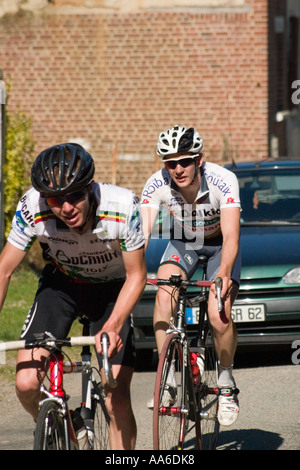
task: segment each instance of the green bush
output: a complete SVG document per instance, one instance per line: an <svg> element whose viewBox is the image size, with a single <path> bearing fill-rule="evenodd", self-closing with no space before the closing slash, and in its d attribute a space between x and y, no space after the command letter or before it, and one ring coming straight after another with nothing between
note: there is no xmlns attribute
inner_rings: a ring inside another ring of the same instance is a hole
<svg viewBox="0 0 300 470"><path fill-rule="evenodd" d="M16 206L20 198L30 185L30 169L32 164L35 144L31 132L32 128L31 119L23 112L19 109L13 113L8 111L6 106L6 157L3 169L4 191L5 236L6 238L10 230L11 222L15 212Z"/></svg>

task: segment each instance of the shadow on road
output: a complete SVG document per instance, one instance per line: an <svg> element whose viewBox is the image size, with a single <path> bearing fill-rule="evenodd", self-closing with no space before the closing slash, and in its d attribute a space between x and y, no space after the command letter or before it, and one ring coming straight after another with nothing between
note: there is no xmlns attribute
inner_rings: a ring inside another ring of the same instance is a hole
<svg viewBox="0 0 300 470"><path fill-rule="evenodd" d="M224 431L223 429L219 436L218 443L218 450L275 450L279 449L283 442L282 438L279 434L271 432L258 429L241 429L237 430L232 430Z"/></svg>
<svg viewBox="0 0 300 470"><path fill-rule="evenodd" d="M283 438L279 434L258 429L225 430L222 428L218 438L217 450L275 450L279 449L283 442ZM185 449L196 449L196 443L195 438L185 440Z"/></svg>

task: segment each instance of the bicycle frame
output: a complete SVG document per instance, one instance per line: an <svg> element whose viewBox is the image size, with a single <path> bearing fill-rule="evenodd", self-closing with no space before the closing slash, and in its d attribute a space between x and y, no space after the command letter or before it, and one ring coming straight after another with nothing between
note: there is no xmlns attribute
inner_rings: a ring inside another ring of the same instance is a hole
<svg viewBox="0 0 300 470"><path fill-rule="evenodd" d="M64 428L67 450L78 449L78 444L71 417L71 413L68 408L68 397L65 393L63 386L63 374L82 373L81 383L82 381L81 404L82 412L84 415L84 419L88 418L93 419L91 395L92 385L96 383L91 362L91 353L89 345L83 345L81 354L82 360L74 362L64 361L64 356L60 350L52 352L49 357L49 382L50 380L49 391L42 382L40 389L42 394L45 394L47 398L40 401L39 406L42 407L43 403L50 399L56 401L60 406L64 423ZM113 379L111 367L107 359L108 341L108 335L104 333L101 339L104 351L103 364L105 374L107 381L112 388L117 387L117 381ZM94 434L92 429L87 429L89 445L92 446ZM83 331L83 337L87 337L89 332L88 322L84 322Z"/></svg>
<svg viewBox="0 0 300 470"><path fill-rule="evenodd" d="M220 312L222 311L221 292L221 279L210 281L205 280L205 269L202 281L190 281L182 280L181 275L173 275L168 279L149 280L149 284L164 285L172 286L178 290L178 297L174 317L171 317L170 323L170 327L166 332L167 338L162 356L163 361L167 350L173 350L171 345L173 341L172 336L174 334L174 342L181 343L182 355L182 362L181 383L182 391L180 401L176 406L162 406L158 402L158 408L155 408L159 416L173 416L179 418L184 415L190 420L195 422L198 446L202 449L202 438L200 437L200 420L207 418L209 420L209 410L215 406L218 400L219 392L218 388L209 386L205 381L194 385L190 357L190 353L193 349L206 346L206 340L209 329L207 315L207 308L208 292L207 288L211 286L212 282L216 283L218 303L218 308ZM191 307L199 304L199 315L197 335L192 343L187 336L185 312L187 306ZM186 429L186 424L185 419L181 419L180 433L178 443L178 450L182 448ZM194 286L201 287L201 293L193 296L187 293L185 288L189 286ZM213 394L214 398L203 407L202 400L209 396ZM157 429L157 419L155 416L154 425L154 429ZM161 364L159 375L163 369Z"/></svg>
<svg viewBox="0 0 300 470"><path fill-rule="evenodd" d="M91 354L89 346L83 346L82 353L81 352L82 361L74 362L64 362L64 355L59 351L53 351L49 357L49 391L45 386L43 382L40 387L41 394L47 396L39 402L39 407L41 408L44 402L50 400L54 400L59 404L64 423L64 434L65 432L67 450L74 449L78 449L78 444L67 402L68 397L65 393L63 385L63 380L64 374L78 373L82 373L82 401L81 405L92 413L91 406L91 386L94 379L91 364ZM88 431L89 435L89 442L93 437L91 431Z"/></svg>
<svg viewBox="0 0 300 470"><path fill-rule="evenodd" d="M207 307L208 294L205 290L205 288L203 288L201 296L197 296L190 299L188 299L188 305L192 307L199 304L199 312L198 329L195 343L190 345L192 351L194 346L194 348L202 348L207 347L206 339L209 332L209 327L204 325L206 320L208 323L206 307ZM218 400L219 392L218 388L214 388L205 386L201 383L196 392L200 395L199 400L205 396L211 395L215 395L215 399L214 399L205 407L201 409L200 413L201 419L205 419L208 417L208 413L209 409L215 405Z"/></svg>
<svg viewBox="0 0 300 470"><path fill-rule="evenodd" d="M171 317L170 324L171 328L166 331L167 336L168 335L176 333L180 336L180 340L183 350L183 366L182 389L187 391L189 395L189 404L191 408L189 410L185 402L186 393L182 393L182 400L180 408L175 409L174 407L160 407L160 415L167 414L179 415L181 412L191 416L198 412L197 391L193 383L192 377L191 366L189 358L189 346L186 332L185 313L186 303L190 306L197 305L200 301L203 305L206 298L205 287L203 285L203 291L200 298L199 294L198 296L188 299L185 293L179 287L179 294L176 315L174 324ZM200 329L200 311L199 314L199 332L203 332ZM203 325L204 323L204 317L201 323Z"/></svg>
<svg viewBox="0 0 300 470"><path fill-rule="evenodd" d="M192 307L199 304L199 316L197 333L194 344L191 344L191 351L193 348L205 347L207 336L209 332L209 326L205 327L205 321L208 322L207 313L208 292L204 283L203 285L201 294L188 299L185 293L179 297L179 309L185 311L186 306ZM199 387L192 386L193 389L196 395L200 395L198 401L205 396L213 395L216 397L206 406L200 409L200 413L201 419L208 419L208 411L215 405L218 400L219 392L218 388L212 388L200 383ZM221 282L218 277L217 281L218 305L219 312L221 312L223 307L220 298ZM184 315L181 315L180 323L181 323L186 321ZM184 323L184 329L185 341L187 342L186 332ZM204 267L203 281L205 281L206 272ZM189 370L188 374L191 379L191 373ZM188 350L186 354L188 354Z"/></svg>
<svg viewBox="0 0 300 470"><path fill-rule="evenodd" d="M49 354L49 377L50 383L49 390L45 387L44 383L41 384L40 389L42 395L46 395L46 397L39 402L40 409L44 403L49 400L56 401L60 407L60 410L63 418L65 439L66 443L66 450L78 450L78 444L67 402L68 397L65 394L63 387L63 374L74 372L73 365L71 365L71 370L69 363L65 369L63 358L64 360L64 356L60 351ZM83 364L78 363L78 367L83 370Z"/></svg>
<svg viewBox="0 0 300 470"><path fill-rule="evenodd" d="M0 344L0 351L8 351L24 349L32 349L42 347L50 352L47 363L49 369L48 371L49 385L47 389L43 379L41 380L40 389L42 399L39 404L40 410L46 402L52 402L57 403L60 415L63 421L63 428L65 439L66 450L80 449L76 436L72 420L71 412L68 407L68 401L69 397L65 394L63 380L64 374L77 373L82 373L82 399L81 406L84 407L84 418L93 419L92 400L92 387L97 392L93 396L97 399L101 392L94 376L93 368L91 362L91 355L90 346L95 345L95 338L88 335L88 325L85 323L83 331L84 336L68 338L61 340L54 338L48 333L42 334L31 340L24 340L12 341ZM103 356L104 369L106 381L111 388L117 387L117 381L113 378L112 373L111 366L108 360L108 348L109 342L107 333L103 333L101 337ZM68 347L77 346L82 346L82 360L77 362L68 361L64 361L64 353L60 350L64 346ZM93 444L93 429L87 429L89 442ZM50 425L47 420L46 426Z"/></svg>

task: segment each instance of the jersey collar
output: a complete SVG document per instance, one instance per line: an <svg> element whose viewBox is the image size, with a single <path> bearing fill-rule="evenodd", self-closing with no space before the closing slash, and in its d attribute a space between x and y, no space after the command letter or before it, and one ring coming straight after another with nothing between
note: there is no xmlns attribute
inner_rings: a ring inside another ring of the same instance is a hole
<svg viewBox="0 0 300 470"><path fill-rule="evenodd" d="M195 200L194 203L200 204L201 203L208 202L209 194L209 190L205 176L203 166L203 164L200 168L201 180L199 189ZM178 188L176 184L168 173L170 180L170 185L171 191L175 196L180 195L181 198L184 199L183 196Z"/></svg>

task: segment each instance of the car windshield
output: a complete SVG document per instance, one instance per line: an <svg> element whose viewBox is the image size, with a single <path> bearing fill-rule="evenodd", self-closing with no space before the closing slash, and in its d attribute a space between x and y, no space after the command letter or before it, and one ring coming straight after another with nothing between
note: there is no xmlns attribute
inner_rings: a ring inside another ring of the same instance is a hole
<svg viewBox="0 0 300 470"><path fill-rule="evenodd" d="M242 207L241 218L241 224L254 224L277 223L282 224L286 223L293 224L291 223L300 224L300 169L284 169L274 168L272 169L259 169L243 171L235 171L239 181L241 203Z"/></svg>

